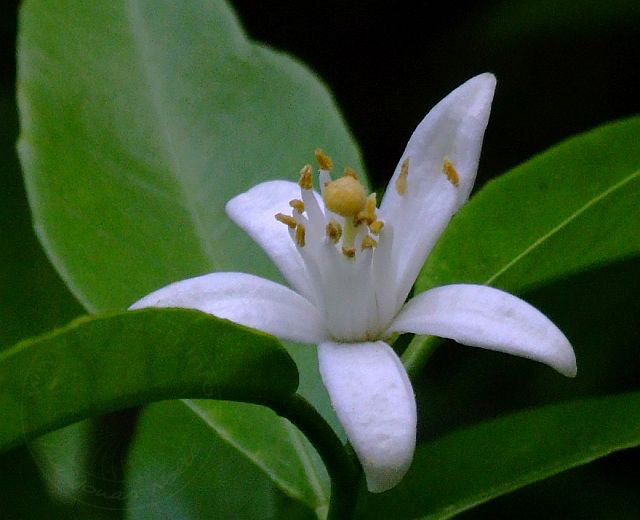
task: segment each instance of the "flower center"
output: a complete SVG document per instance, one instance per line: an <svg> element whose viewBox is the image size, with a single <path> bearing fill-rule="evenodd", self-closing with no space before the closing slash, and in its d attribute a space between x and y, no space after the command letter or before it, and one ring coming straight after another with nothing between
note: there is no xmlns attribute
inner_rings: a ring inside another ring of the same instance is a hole
<svg viewBox="0 0 640 520"><path fill-rule="evenodd" d="M343 341L359 341L379 338L393 311L383 300L392 292L387 289L393 274L389 272L389 255L392 239L391 229L386 229L383 221L377 217L376 193L368 194L354 169L346 167L341 178L332 179L333 160L319 148L315 153L319 168L319 181L323 204L313 190L313 169L310 164L303 167L299 177L300 198L289 201L292 214L278 213L274 217L288 227L289 234L303 260L312 290L313 302L324 312L329 332L335 339ZM379 245L384 247L378 253Z"/></svg>

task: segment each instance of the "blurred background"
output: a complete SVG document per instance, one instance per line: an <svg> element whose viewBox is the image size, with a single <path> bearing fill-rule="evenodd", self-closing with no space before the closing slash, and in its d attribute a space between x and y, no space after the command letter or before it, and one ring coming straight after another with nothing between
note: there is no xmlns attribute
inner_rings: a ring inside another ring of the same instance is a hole
<svg viewBox="0 0 640 520"><path fill-rule="evenodd" d="M498 86L481 161L478 186L563 139L615 119L640 113L640 6L636 0L540 0L431 3L351 1L295 2L237 0L232 2L251 37L298 57L322 77L333 93L361 148L373 187L384 186L414 128L432 105L469 77L486 70L497 74ZM517 359L449 344L435 354L418 389L422 438L427 439L459 426L528 406L640 388L640 343L637 318L640 314L640 263L633 259L574 276L525 297L550 315L575 344L581 369L578 379L568 382L553 373ZM50 266L32 231L30 216L14 148L18 130L15 102L15 44L18 1L4 0L0 14L0 349L61 324L83 312ZM461 516L467 518L640 518L640 449L625 451L500 498ZM0 511L12 511L16 518L51 518L57 510L63 519L82 514L81 508L51 504L28 450L20 448L0 458L0 478L5 490L0 498Z"/></svg>

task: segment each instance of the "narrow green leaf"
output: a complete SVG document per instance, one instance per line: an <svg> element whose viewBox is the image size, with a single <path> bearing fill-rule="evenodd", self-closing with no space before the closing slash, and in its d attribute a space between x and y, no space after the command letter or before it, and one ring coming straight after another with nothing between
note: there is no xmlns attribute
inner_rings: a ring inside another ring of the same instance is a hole
<svg viewBox="0 0 640 520"><path fill-rule="evenodd" d="M431 255L417 282L416 291L423 291L435 286L459 282L488 284L514 292L520 292L579 271L639 254L640 196L640 118L633 118L604 126L570 139L533 158L490 183L477 193L453 220Z"/></svg>
<svg viewBox="0 0 640 520"><path fill-rule="evenodd" d="M227 422L230 428L243 429L250 425L243 421L244 413L255 405L214 401L194 401L186 400L152 405L144 411L129 455L127 477L128 516L129 520L176 518L190 519L209 518L284 518L281 508L287 500L283 497L279 499L271 478L287 490L290 497L302 492L307 480L296 473L302 469L290 462L296 459L288 452L290 445L281 443L274 431L284 427L284 420L265 408L259 408L265 419L259 438L253 435L254 443L236 449L236 435L230 436L228 431L218 430L216 423L211 424L209 417L215 418L217 414L231 414L233 419ZM203 420L189 428L183 427L193 421L193 409ZM265 443L256 442L258 438L269 442L269 448L265 449ZM313 500L313 493L309 491L305 501ZM264 464L264 459L274 459L274 464Z"/></svg>
<svg viewBox="0 0 640 520"><path fill-rule="evenodd" d="M3 426L0 430L0 449L5 449L32 437L94 415L158 400L182 397L236 400L268 405L293 394L297 388L298 380L295 364L275 339L196 311L172 309L156 309L79 318L66 327L47 335L25 341L0 354L0 407L3 417Z"/></svg>
<svg viewBox="0 0 640 520"><path fill-rule="evenodd" d="M616 451L640 445L640 391L542 407L521 412L463 429L419 446L411 469L401 484L389 493L369 496L363 506L360 518L404 518L445 519L497 496Z"/></svg>

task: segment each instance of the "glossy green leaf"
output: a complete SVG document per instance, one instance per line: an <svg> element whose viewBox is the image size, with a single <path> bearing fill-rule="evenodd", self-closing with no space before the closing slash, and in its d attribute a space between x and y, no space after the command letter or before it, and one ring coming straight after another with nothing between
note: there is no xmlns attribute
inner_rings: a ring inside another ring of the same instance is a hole
<svg viewBox="0 0 640 520"><path fill-rule="evenodd" d="M294 363L275 339L196 311L172 309L156 309L80 318L65 327L47 335L25 341L0 354L0 408L3 412L3 426L0 430L0 449L5 449L32 437L94 415L158 400L181 397L237 400L268 405L293 394L297 388L298 378Z"/></svg>
<svg viewBox="0 0 640 520"><path fill-rule="evenodd" d="M449 518L480 503L528 484L619 450L640 445L640 392L635 392L531 409L460 430L419 446L411 469L401 484L385 495L369 495L360 512L361 518L422 518L431 520Z"/></svg>
<svg viewBox="0 0 640 520"><path fill-rule="evenodd" d="M568 140L535 157L488 184L473 198L453 220L431 255L417 282L416 291L423 291L434 286L460 282L487 284L514 292L520 292L572 273L639 254L640 200L640 118L634 118L603 126Z"/></svg>
<svg viewBox="0 0 640 520"><path fill-rule="evenodd" d="M361 168L358 151L325 87L308 70L289 57L248 40L231 10L222 1L122 0L106 2L26 0L21 11L18 56L18 90L21 125L19 150L38 235L59 272L88 310L128 307L140 297L170 282L216 270L232 270L274 275L276 271L246 236L225 217L224 205L230 198L261 181L272 179L297 179L299 168L312 160L315 147L324 146L338 163Z"/></svg>
<svg viewBox="0 0 640 520"><path fill-rule="evenodd" d="M18 90L22 130L19 148L37 232L54 265L79 299L92 311L128 306L144 294L174 281L216 270L245 271L277 279L279 275L258 247L226 218L223 209L227 200L258 182L274 178L295 179L301 166L313 159L313 151L318 145L329 151L338 165L350 165L363 170L358 151L325 86L294 59L248 40L230 8L222 1L119 0L105 3L66 0L55 5L43 0L27 0L21 10L18 55ZM294 353L304 381L300 392L332 420L327 397L318 377L315 349L303 348ZM261 417L255 417L255 429L260 429Z"/></svg>
<svg viewBox="0 0 640 520"><path fill-rule="evenodd" d="M66 323L83 312L80 305L76 302L51 266L33 233L17 156L15 150L15 141L17 137L17 116L12 92L0 90L0 196L0 311L0 348L9 347L26 337L34 336Z"/></svg>
<svg viewBox="0 0 640 520"><path fill-rule="evenodd" d="M293 489L304 485L305 478L296 478L295 468L285 466L292 456L286 453L287 445L280 445L272 433L275 428L282 428L281 419L265 408L259 409L265 416L265 430L260 432L260 436L269 441L276 440L267 451L263 446L246 457L236 447L233 439L224 432L211 428L207 416L213 416L217 413L233 413L234 417L230 424L243 428L243 414L251 405L234 402L232 407L219 407L225 403L210 401L173 401L160 406L156 404L148 407L142 415L128 459L127 484L127 517L131 520L175 518L187 519L216 518L254 519L259 518L291 518L282 512L286 504L295 509L293 502L279 495L271 479L262 471L264 458L279 459L280 470L292 478L286 483L290 495L295 494ZM192 420L192 409L205 419L191 428L184 428L184 424Z"/></svg>

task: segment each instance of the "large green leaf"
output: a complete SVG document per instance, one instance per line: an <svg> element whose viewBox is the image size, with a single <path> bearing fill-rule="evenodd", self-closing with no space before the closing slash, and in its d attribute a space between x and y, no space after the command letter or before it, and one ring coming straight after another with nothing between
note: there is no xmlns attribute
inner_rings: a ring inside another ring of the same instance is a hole
<svg viewBox="0 0 640 520"><path fill-rule="evenodd" d="M432 520L448 518L475 505L528 484L619 450L640 445L640 392L635 392L549 406L528 410L463 429L419 446L411 469L401 484L389 493L382 495L369 495L360 513L361 518L423 518Z"/></svg>
<svg viewBox="0 0 640 520"><path fill-rule="evenodd" d="M640 253L640 211L640 117L606 125L568 140L535 157L488 184L474 197L452 221L431 255L417 282L416 291L423 291L434 286L457 282L480 283L520 292L570 274Z"/></svg>
<svg viewBox="0 0 640 520"><path fill-rule="evenodd" d="M119 0L103 3L66 0L55 4L41 0L27 0L21 9L18 57L18 91L22 129L19 149L37 232L55 266L80 300L92 311L127 306L147 292L177 280L215 270L245 271L272 277L279 277L262 252L227 219L222 209L228 199L258 182L275 178L295 179L300 166L311 160L314 148L321 145L333 155L337 164L348 164L362 170L359 153L326 88L309 71L291 58L248 40L228 6L222 1ZM318 378L314 349L302 349L294 354L302 373L301 393L330 418L327 397ZM247 412L246 421L254 421L257 432L263 420ZM295 445L305 441L286 438Z"/></svg>
<svg viewBox="0 0 640 520"><path fill-rule="evenodd" d="M21 125L19 150L38 235L63 278L89 310L126 307L145 294L172 281L216 270L235 270L274 275L275 270L223 213L226 201L260 181L277 178L296 180L300 167L311 160L316 146L323 146L334 155L337 163L361 167L358 151L326 89L315 76L291 58L249 41L230 10L223 1L121 0L104 2L27 0L21 10L18 55L18 90Z"/></svg>
<svg viewBox="0 0 640 520"><path fill-rule="evenodd" d="M52 333L22 342L0 354L0 408L3 412L3 426L0 430L0 449L5 449L37 435L96 414L139 405L150 401L181 397L236 400L270 405L294 393L299 382L294 362L273 338L196 311L173 309L153 310L115 313L100 317L83 317Z"/></svg>
<svg viewBox="0 0 640 520"><path fill-rule="evenodd" d="M275 518L288 518L281 509L288 501L290 507L294 507L292 502L278 496L272 481L260 468L263 459L271 457L279 459L282 473L290 477L287 484L291 496L305 484L305 478L296 478L293 467L285 467L292 456L281 450L284 446L273 445L267 450L256 451L251 462L233 447L233 441L223 432L219 434L209 426L206 420L191 428L183 428L185 421L191 421L191 406L201 415L235 412L235 422L241 426L243 413L252 405L236 402L232 408L219 408L218 403L211 401L186 401L187 407L175 400L163 406L153 405L144 411L129 455L127 476L128 518L132 520L173 518L189 519L212 518ZM281 427L277 415L262 407L270 426L259 435L273 441L272 429ZM313 518L312 510L306 512Z"/></svg>

